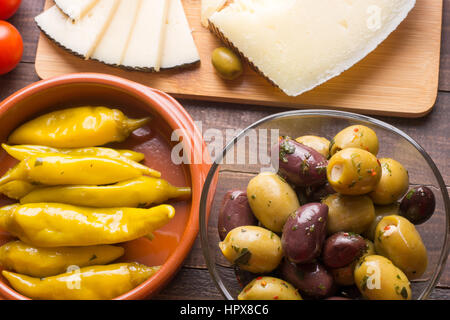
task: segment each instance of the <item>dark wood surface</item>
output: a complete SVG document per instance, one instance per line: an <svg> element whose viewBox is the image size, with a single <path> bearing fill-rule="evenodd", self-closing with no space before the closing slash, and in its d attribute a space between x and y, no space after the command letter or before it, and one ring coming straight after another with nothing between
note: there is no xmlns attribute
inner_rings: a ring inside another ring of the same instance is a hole
<svg viewBox="0 0 450 320"><path fill-rule="evenodd" d="M442 38L440 76L438 97L432 112L423 118L415 119L408 119L385 117L376 117L404 131L423 146L431 156L441 172L448 189L450 192L450 141L447 137L450 133L450 0L444 0L443 32ZM34 63L39 32L33 19L43 8L44 0L23 0L21 7L14 17L9 20L21 32L24 42L24 52L22 60L16 69L9 73L0 77L0 101L11 94L27 85L39 80L35 72ZM275 108L241 105L231 105L224 103L218 103L182 100L181 102L194 120L202 121L203 129L214 128L224 130L228 128L244 128L259 119L266 116L283 111L279 108ZM203 258L199 239L197 239L183 267L171 282L156 298L161 299L223 299L215 287L212 281ZM450 267L448 263L436 289L431 294L430 299L450 299Z"/></svg>

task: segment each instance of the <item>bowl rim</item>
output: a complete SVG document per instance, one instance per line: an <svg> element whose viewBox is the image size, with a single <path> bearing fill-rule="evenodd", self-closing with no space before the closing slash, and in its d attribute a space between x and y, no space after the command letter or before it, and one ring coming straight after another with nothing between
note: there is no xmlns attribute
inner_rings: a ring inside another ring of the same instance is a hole
<svg viewBox="0 0 450 320"><path fill-rule="evenodd" d="M225 147L219 155L214 160L209 171L204 184L200 201L200 237L203 253L208 270L215 285L224 298L228 300L236 300L230 294L218 274L209 252L208 231L208 221L213 198L210 191L215 191L219 173L218 169L228 150L232 148L248 131L257 127L267 122L277 119L293 116L304 116L337 117L352 120L356 120L370 125L374 124L394 133L408 141L424 158L430 167L439 185L444 204L446 223L447 227L442 248L438 262L427 286L422 292L417 300L426 300L436 285L445 267L449 253L450 245L450 200L446 185L435 163L422 146L407 134L401 130L383 121L365 115L344 111L320 109L305 109L303 110L295 110L282 112L267 116L255 122L239 132Z"/></svg>
<svg viewBox="0 0 450 320"><path fill-rule="evenodd" d="M98 73L72 73L35 82L19 90L0 102L0 115L11 108L17 103L31 96L46 90L68 85L89 84L107 86L124 92L148 105L149 109L161 116L172 130L180 130L186 150L190 150L195 154L200 153L204 162L188 164L192 189L191 207L189 211L189 218L180 239L179 245L162 266L156 274L132 290L112 300L126 300L150 298L164 288L176 274L181 267L183 262L191 250L199 231L199 201L204 182L210 167L210 161L202 135L191 117L178 101L162 91L116 76ZM20 300L28 300L30 299L20 294L4 282L0 280L0 295L7 299Z"/></svg>

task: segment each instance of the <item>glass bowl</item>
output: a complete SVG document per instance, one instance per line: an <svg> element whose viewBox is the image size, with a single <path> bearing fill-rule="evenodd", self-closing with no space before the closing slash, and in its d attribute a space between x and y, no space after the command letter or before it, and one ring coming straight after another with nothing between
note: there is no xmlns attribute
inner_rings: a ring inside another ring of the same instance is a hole
<svg viewBox="0 0 450 320"><path fill-rule="evenodd" d="M412 299L427 299L444 269L449 250L450 218L450 205L449 196L443 179L432 159L419 144L402 131L384 122L365 116L346 112L322 110L301 110L280 113L267 117L253 124L238 134L215 158L203 188L200 206L200 233L202 248L208 269L217 288L226 299L235 300L242 289L237 280L233 266L224 258L218 246L219 240L217 225L219 212L225 193L233 189L245 190L250 179L260 172L269 170L270 151L271 145L280 136L298 137L304 135L316 135L331 139L338 132L347 126L361 124L372 128L376 132L380 142L380 149L378 157L391 157L402 163L409 172L411 185L426 185L433 190L436 200L436 209L434 214L426 223L416 226L427 249L429 261L427 270L421 278L411 282L412 292Z"/></svg>

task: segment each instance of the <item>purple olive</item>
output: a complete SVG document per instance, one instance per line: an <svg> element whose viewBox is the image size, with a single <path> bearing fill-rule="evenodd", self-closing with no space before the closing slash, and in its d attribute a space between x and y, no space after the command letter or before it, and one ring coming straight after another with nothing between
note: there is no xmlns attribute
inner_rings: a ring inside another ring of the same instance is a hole
<svg viewBox="0 0 450 320"><path fill-rule="evenodd" d="M295 287L303 294L316 298L322 298L334 294L335 288L333 276L318 262L314 262L303 264L295 264L286 259L285 258L280 267L280 272L283 279L290 283Z"/></svg>
<svg viewBox="0 0 450 320"><path fill-rule="evenodd" d="M327 180L326 169L328 162L324 156L315 150L300 143L288 137L284 137L280 139L279 144L275 146L272 152L278 152L279 156L279 174L293 184L300 187L315 186L325 184Z"/></svg>
<svg viewBox="0 0 450 320"><path fill-rule="evenodd" d="M342 232L338 232L327 238L323 247L322 256L322 260L327 267L332 268L340 268L348 265L356 259L363 254L367 247L367 243L360 235L352 233Z"/></svg>
<svg viewBox="0 0 450 320"><path fill-rule="evenodd" d="M249 205L247 195L245 191L237 190L232 190L227 192L222 203L222 206L218 218L218 229L219 235L221 240L224 240L229 231L230 231L237 227L251 225L257 225L258 221L253 214L251 209Z"/></svg>
<svg viewBox="0 0 450 320"><path fill-rule="evenodd" d="M308 188L308 189L306 193L307 194L308 202L321 202L323 199L332 194L335 194L336 192L331 186L328 182L324 185Z"/></svg>
<svg viewBox="0 0 450 320"><path fill-rule="evenodd" d="M284 254L289 260L295 263L307 263L319 256L326 236L328 215L328 206L320 203L311 203L303 206L298 209L292 214L288 218L283 228L281 241Z"/></svg>
<svg viewBox="0 0 450 320"><path fill-rule="evenodd" d="M404 197L401 202L400 207L400 214L406 218L412 223L416 225L421 224L428 220L433 214L435 210L436 203L435 202L435 197L432 191L428 187L424 186L417 186L419 187L412 188Z"/></svg>

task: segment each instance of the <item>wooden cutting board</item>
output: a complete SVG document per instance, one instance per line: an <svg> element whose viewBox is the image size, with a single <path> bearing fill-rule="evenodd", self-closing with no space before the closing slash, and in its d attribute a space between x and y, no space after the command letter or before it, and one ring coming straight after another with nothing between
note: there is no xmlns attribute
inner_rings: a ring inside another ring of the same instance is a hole
<svg viewBox="0 0 450 320"><path fill-rule="evenodd" d="M360 62L339 76L312 90L297 97L289 97L272 85L246 65L244 75L239 80L231 82L223 80L217 76L210 62L211 51L222 44L209 31L200 25L200 0L183 0L183 4L192 29L194 38L201 56L201 66L192 69L165 71L160 73L147 73L135 71L128 71L105 65L95 61L87 61L72 55L56 45L41 33L36 56L36 70L41 79L45 79L63 74L81 72L93 72L113 74L159 89L179 98L199 99L204 100L298 108L321 108L345 110L368 114L387 115L407 117L420 117L431 111L437 97L439 69L443 0L417 0L416 6L395 32L373 52ZM54 4L52 0L47 0L45 6L47 8Z"/></svg>

